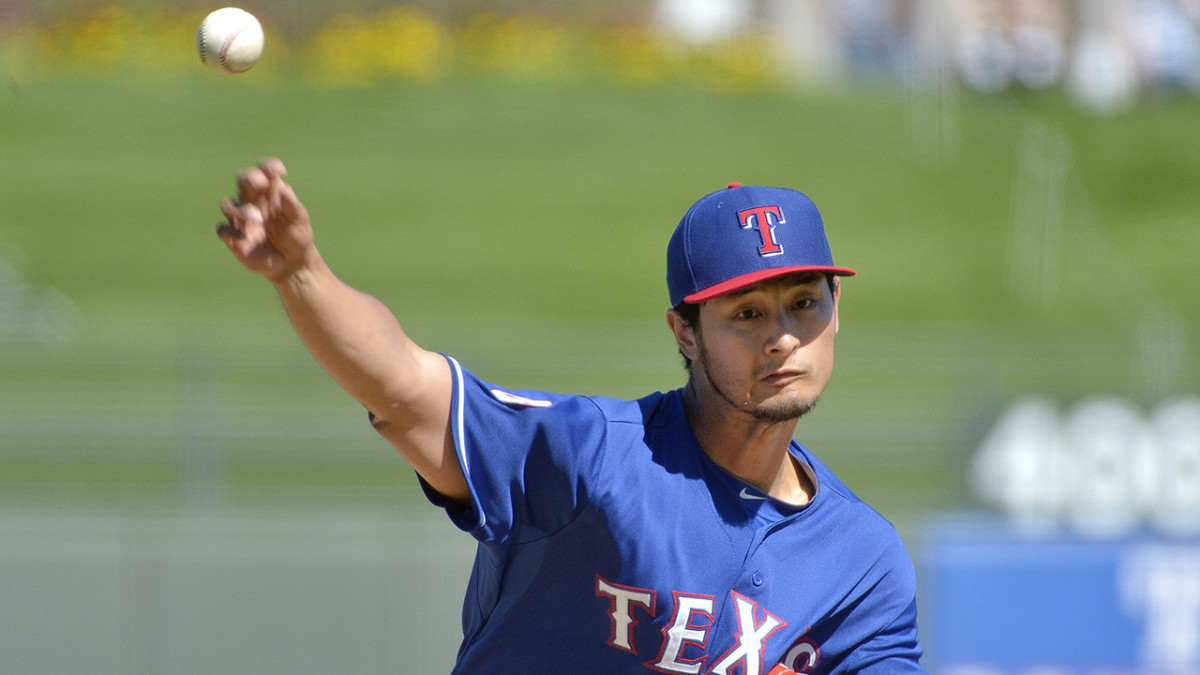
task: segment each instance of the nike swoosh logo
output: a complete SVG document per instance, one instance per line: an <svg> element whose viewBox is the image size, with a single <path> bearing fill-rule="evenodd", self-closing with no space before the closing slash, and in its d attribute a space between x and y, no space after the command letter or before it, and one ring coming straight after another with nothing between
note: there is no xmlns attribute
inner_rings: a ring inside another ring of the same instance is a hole
<svg viewBox="0 0 1200 675"><path fill-rule="evenodd" d="M750 493L747 488L743 488L739 494L742 499L753 500L764 500L767 498L765 496L761 496Z"/></svg>

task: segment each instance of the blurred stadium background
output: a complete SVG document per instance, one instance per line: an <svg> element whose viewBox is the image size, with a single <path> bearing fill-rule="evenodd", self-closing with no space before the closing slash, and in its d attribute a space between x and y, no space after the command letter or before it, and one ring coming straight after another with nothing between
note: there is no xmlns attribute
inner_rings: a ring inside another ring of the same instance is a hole
<svg viewBox="0 0 1200 675"><path fill-rule="evenodd" d="M213 5L192 1L0 0L0 671L8 673L448 672L458 640L457 611L473 547L419 497L411 473L297 343L270 288L239 269L212 232L236 170L268 154L284 158L315 219L320 246L343 278L389 303L419 343L453 354L482 377L508 386L629 397L682 385L683 373L665 327L664 252L668 234L692 200L731 181L797 186L821 204L839 262L861 271L845 285L837 375L798 436L904 533L922 574L922 630L934 673L1200 672L1200 294L1196 293L1200 240L1200 4L1192 0L995 1L603 0L244 1L266 24L263 62L237 78L207 72L194 53L194 29Z"/></svg>

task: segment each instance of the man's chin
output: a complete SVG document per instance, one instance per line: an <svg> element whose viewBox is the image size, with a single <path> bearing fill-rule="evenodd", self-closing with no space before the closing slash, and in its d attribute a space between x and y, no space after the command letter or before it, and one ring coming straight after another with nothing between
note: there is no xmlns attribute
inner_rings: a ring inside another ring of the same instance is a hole
<svg viewBox="0 0 1200 675"><path fill-rule="evenodd" d="M817 397L808 399L797 396L793 396L779 400L768 400L749 410L752 416L761 421L774 423L785 422L799 419L812 410L817 402Z"/></svg>

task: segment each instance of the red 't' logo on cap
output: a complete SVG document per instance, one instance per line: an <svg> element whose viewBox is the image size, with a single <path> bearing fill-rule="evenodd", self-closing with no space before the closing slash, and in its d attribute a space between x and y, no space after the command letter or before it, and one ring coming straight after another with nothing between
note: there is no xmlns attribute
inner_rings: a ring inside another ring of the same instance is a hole
<svg viewBox="0 0 1200 675"><path fill-rule="evenodd" d="M758 254L765 257L783 254L783 248L775 239L774 229L776 224L782 224L786 222L778 206L771 205L746 209L738 212L740 227L744 229L757 228L761 238L761 246Z"/></svg>

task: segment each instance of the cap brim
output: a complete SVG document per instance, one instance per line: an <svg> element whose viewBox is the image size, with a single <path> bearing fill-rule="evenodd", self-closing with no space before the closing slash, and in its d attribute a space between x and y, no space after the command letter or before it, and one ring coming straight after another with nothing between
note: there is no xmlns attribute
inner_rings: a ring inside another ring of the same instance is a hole
<svg viewBox="0 0 1200 675"><path fill-rule="evenodd" d="M761 270L736 277L684 297L684 302L695 304L747 287L765 280L796 273L815 272L840 276L854 276L856 271L849 268L826 266L794 266L790 267L781 267Z"/></svg>

